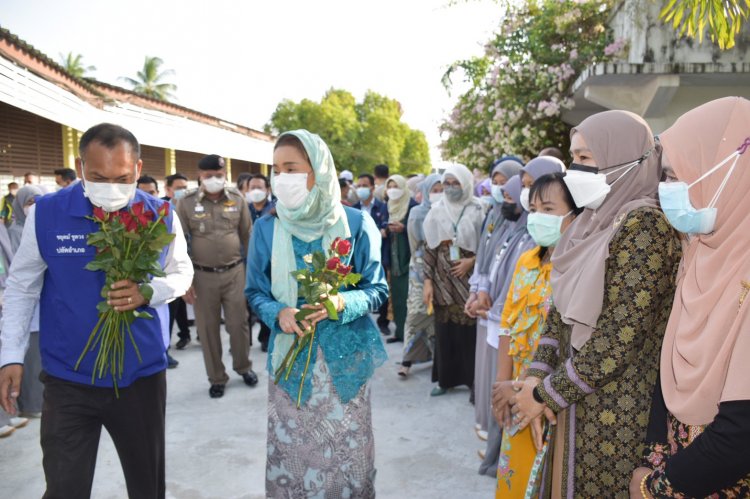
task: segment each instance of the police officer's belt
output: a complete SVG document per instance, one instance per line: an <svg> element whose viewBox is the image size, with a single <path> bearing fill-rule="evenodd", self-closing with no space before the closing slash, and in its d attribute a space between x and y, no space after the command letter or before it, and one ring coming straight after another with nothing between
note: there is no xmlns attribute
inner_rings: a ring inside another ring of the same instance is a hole
<svg viewBox="0 0 750 499"><path fill-rule="evenodd" d="M194 269L206 272L218 273L222 273L227 271L243 263L242 258L228 265L219 267L205 267L194 263L193 265Z"/></svg>

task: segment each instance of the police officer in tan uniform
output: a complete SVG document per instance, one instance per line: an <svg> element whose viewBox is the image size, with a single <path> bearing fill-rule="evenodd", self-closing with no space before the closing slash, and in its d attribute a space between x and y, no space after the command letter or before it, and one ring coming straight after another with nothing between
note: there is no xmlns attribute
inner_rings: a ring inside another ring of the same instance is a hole
<svg viewBox="0 0 750 499"><path fill-rule="evenodd" d="M191 248L191 255L195 271L193 286L185 296L186 302L194 304L197 329L200 336L208 378L211 385L208 393L213 399L223 396L225 386L229 379L222 361L222 345L220 335L220 322L223 307L226 330L229 334L233 368L250 387L259 382L249 359L250 339L247 310L244 294L246 256L252 222L248 207L242 195L234 188L226 185L225 159L217 155L209 155L201 159L198 166L201 187L186 194L178 203L176 209Z"/></svg>

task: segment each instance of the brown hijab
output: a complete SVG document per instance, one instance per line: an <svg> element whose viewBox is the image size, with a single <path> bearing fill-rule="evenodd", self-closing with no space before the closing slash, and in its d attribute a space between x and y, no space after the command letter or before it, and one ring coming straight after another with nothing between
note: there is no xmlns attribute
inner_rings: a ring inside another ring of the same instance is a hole
<svg viewBox="0 0 750 499"><path fill-rule="evenodd" d="M736 166L716 205L717 215L714 233L692 236L685 249L674 302L663 344L661 362L661 382L667 408L681 422L691 425L704 425L714 420L720 402L750 399L750 386L747 363L750 358L750 313L745 299L750 287L750 148L740 156ZM686 113L671 127L660 136L666 158L671 164L678 179L689 184L733 153L750 135L750 101L739 97L728 97L709 102ZM689 192L692 205L697 209L706 207L731 168L730 162L691 188Z"/></svg>
<svg viewBox="0 0 750 499"><path fill-rule="evenodd" d="M552 256L553 269L551 279L554 303L564 322L573 326L571 344L577 351L587 342L595 328L603 307L606 261L609 256L609 243L618 231L621 222L629 212L642 207L658 207L656 199L661 172L659 156L650 127L643 119L632 113L613 109L593 115L571 130L571 137L577 133L582 134L599 170L612 166L630 163L648 154L647 158L629 171L625 169L608 179L611 189L601 206L597 210L585 209L564 233Z"/></svg>

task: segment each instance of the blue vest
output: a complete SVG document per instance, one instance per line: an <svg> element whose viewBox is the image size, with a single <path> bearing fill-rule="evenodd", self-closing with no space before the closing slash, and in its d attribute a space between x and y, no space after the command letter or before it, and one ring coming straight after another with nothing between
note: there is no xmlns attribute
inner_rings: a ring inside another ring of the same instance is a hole
<svg viewBox="0 0 750 499"><path fill-rule="evenodd" d="M85 266L93 259L95 248L87 244L87 235L98 230L96 223L83 217L92 215L92 205L83 192L82 181L53 194L39 198L36 203L36 234L39 250L47 266L40 301L40 344L42 367L50 375L81 384L91 384L92 372L97 350L87 352L77 371L75 365L98 319L97 304L103 300L100 293L105 281L105 272L85 270ZM138 378L154 374L167 368L166 350L159 313L163 314L166 307L160 307L158 312L151 307L144 307L155 319L136 319L130 327L142 358L140 364L129 337L125 338L124 368L122 378L117 380L118 387L126 387ZM157 211L164 202L137 189L133 202L144 202L147 210ZM94 377L94 385L102 387L113 387L112 375L108 373L102 378ZM160 255L160 264L164 267L167 248ZM165 220L168 227L172 227L172 212Z"/></svg>

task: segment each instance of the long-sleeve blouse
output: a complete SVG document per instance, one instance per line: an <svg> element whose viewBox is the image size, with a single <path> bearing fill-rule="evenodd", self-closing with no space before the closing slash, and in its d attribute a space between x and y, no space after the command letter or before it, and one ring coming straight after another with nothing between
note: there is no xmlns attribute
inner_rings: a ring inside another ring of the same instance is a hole
<svg viewBox="0 0 750 499"><path fill-rule="evenodd" d="M388 288L380 258L381 235L370 215L363 211L345 207L351 232L352 251L350 263L353 267L353 272L361 274L361 279L355 287L340 291L346 305L338 321L324 320L318 324L312 354L311 367L316 361L318 345L321 349L332 376L333 383L342 401L347 402L354 397L372 375L375 369L385 361L387 357L377 328L368 314L377 310L388 297ZM272 373L271 362L276 335L283 334L278 323L278 315L287 305L276 300L271 291L271 258L275 217L267 215L259 220L253 229L247 261L246 296L251 306L259 317L271 330L268 369ZM306 267L303 257L316 251L322 251L322 239L306 242L292 237L297 269ZM280 382L280 386L295 397L306 359L299 355L289 380ZM306 386L303 392L303 401L308 399L311 388L311 380L309 376L305 380ZM300 297L296 306L300 308L303 302Z"/></svg>

